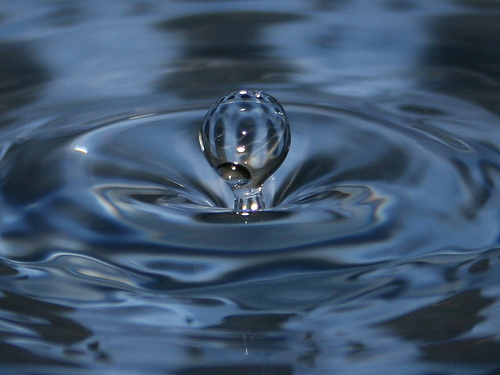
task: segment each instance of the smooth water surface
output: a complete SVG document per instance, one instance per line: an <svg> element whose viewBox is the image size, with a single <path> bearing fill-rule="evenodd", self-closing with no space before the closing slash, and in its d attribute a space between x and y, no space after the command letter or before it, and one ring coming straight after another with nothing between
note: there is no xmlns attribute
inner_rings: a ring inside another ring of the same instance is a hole
<svg viewBox="0 0 500 375"><path fill-rule="evenodd" d="M500 2L492 0L460 0L172 1L18 1L0 2L0 370L14 374L324 374L496 374L500 372L500 44ZM218 98L241 89L262 90L277 98L287 113L293 138L287 158L261 188L266 209L242 214L233 211L234 194L201 152L198 135L208 110Z"/></svg>

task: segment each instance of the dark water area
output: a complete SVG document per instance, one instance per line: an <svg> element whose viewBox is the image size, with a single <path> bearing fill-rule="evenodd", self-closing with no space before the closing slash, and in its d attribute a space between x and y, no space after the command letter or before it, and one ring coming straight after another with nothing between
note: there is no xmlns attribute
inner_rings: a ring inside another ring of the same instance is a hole
<svg viewBox="0 0 500 375"><path fill-rule="evenodd" d="M500 365L500 1L480 0L140 1L72 1L19 0L0 2L0 372L11 374L267 374L499 374ZM285 161L262 187L266 209L243 215L232 212L233 194L209 164L199 146L198 133L208 110L220 97L239 89L260 89L276 97L287 112L293 141Z"/></svg>

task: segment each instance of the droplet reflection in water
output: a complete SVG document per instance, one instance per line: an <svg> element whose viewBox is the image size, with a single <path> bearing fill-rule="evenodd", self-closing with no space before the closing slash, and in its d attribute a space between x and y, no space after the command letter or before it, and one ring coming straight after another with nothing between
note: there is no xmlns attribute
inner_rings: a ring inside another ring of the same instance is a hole
<svg viewBox="0 0 500 375"><path fill-rule="evenodd" d="M219 175L231 188L235 196L234 212L244 212L262 210L265 206L261 191L263 184L268 177L277 170L287 156L291 141L289 124L284 109L275 98L261 91L251 90L241 90L232 93L220 99L209 111L206 116L200 132L200 144L208 161Z"/></svg>

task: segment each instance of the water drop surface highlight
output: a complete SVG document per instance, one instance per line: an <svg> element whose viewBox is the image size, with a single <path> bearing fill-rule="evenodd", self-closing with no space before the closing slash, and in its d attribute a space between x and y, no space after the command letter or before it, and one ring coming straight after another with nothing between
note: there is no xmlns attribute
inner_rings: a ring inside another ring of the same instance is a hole
<svg viewBox="0 0 500 375"><path fill-rule="evenodd" d="M290 128L285 111L275 98L261 91L253 90L241 90L232 93L222 98L210 109L205 118L204 123L200 131L200 144L208 162L218 174L231 188L235 196L234 211L238 212L257 211L265 208L264 200L261 193L262 185L278 168L286 158L291 143Z"/></svg>

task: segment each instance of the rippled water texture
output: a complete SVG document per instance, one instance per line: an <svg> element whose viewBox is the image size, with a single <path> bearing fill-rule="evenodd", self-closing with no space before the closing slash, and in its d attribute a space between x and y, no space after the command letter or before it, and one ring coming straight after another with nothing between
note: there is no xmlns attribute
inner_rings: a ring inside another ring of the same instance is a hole
<svg viewBox="0 0 500 375"><path fill-rule="evenodd" d="M253 374L498 374L500 370L500 2L491 0L454 0L176 1L15 1L0 2L0 372L19 374ZM262 90L277 98L288 115L293 140L285 162L262 186L267 209L242 215L233 211L233 192L211 167L201 150L198 135L208 109L221 97L241 88Z"/></svg>

